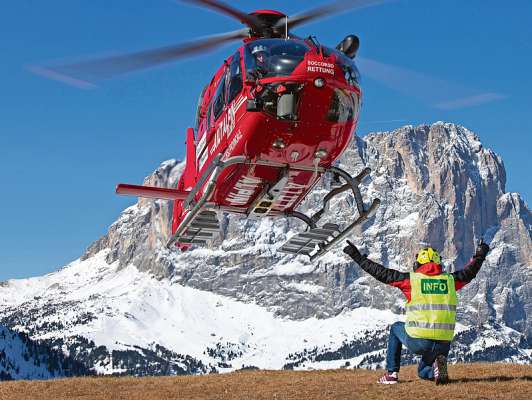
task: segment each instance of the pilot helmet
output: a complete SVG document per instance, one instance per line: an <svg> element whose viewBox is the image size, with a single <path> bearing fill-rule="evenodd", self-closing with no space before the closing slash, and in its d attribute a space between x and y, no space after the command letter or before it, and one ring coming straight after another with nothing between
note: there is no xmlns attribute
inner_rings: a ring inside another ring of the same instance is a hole
<svg viewBox="0 0 532 400"><path fill-rule="evenodd" d="M260 52L267 53L269 52L267 47L263 45L257 45L253 47L251 52L254 56L255 55Z"/></svg>

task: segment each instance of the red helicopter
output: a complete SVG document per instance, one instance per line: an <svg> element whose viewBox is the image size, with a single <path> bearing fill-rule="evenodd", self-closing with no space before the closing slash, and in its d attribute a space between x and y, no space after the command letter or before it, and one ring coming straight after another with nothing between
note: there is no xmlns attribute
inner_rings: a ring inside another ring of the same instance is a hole
<svg viewBox="0 0 532 400"><path fill-rule="evenodd" d="M202 92L198 102L195 127L186 131L186 165L175 189L122 184L116 186L116 194L169 200L173 200L172 234L167 247L185 250L194 245L204 245L218 234L220 211L254 217L281 217L296 218L307 224L307 230L294 236L280 248L280 252L306 255L313 259L322 255L375 213L380 203L378 198L366 206L358 186L371 170L366 167L355 177L334 165L353 138L358 119L361 96L358 70L353 60L359 47L359 38L350 34L334 48L323 46L313 37L301 38L291 34L291 29L317 17L339 11L348 3L360 6L374 5L380 1L340 1L291 17L275 10L260 10L247 14L217 0L190 0L195 4L208 7L239 19L248 28L203 39L192 44L168 47L55 67L44 71L47 75L81 85L86 85L85 77L100 79L173 60L237 39L243 39L243 44L223 62ZM342 227L329 223L319 224L333 197L348 191L353 194L357 211L353 220ZM296 210L325 172L332 174L335 185L323 199L323 208L310 216Z"/></svg>

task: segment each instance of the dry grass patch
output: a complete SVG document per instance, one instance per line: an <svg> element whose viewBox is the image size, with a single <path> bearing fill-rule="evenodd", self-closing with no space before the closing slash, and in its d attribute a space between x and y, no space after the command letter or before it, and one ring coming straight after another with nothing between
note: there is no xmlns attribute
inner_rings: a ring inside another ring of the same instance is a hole
<svg viewBox="0 0 532 400"><path fill-rule="evenodd" d="M422 381L417 378L415 366L403 368L400 377L401 383L397 385L381 386L375 383L383 371L351 370L337 370L298 372L290 371L249 371L218 375L166 377L121 377L75 378L50 381L30 381L0 382L0 400L7 400L36 399L34 400L65 399L101 400L114 399L148 400L171 399L229 399L233 400L264 399L362 399L366 400L381 399L389 400L394 399L497 399L528 400L532 399L532 365L489 364L459 364L449 366L451 383L444 386L435 386L432 382Z"/></svg>

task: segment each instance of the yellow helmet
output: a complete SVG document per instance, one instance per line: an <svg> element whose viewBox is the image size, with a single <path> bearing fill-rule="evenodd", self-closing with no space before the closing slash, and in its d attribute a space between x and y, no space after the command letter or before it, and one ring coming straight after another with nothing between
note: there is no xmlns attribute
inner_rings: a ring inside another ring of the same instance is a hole
<svg viewBox="0 0 532 400"><path fill-rule="evenodd" d="M419 251L416 258L417 263L420 265L426 264L430 262L433 262L437 264L441 264L441 261L439 253L429 246L428 248L424 248Z"/></svg>

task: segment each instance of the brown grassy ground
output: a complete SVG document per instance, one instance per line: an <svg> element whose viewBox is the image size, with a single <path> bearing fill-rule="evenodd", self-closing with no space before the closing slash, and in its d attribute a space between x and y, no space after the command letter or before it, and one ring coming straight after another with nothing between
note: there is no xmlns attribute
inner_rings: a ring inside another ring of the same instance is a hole
<svg viewBox="0 0 532 400"><path fill-rule="evenodd" d="M436 386L431 382L418 380L414 366L407 367L401 370L401 383L397 385L383 386L374 383L383 371L351 370L338 370L299 372L285 371L250 371L219 375L171 377L76 378L48 381L30 381L0 382L0 400L41 399L81 399L85 400L104 399L131 399L135 400L176 399L300 399L362 399L366 400L381 399L392 400L396 399L415 400L464 399L532 399L532 365L525 366L502 364L460 364L448 366L452 383L444 386Z"/></svg>

